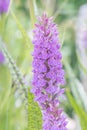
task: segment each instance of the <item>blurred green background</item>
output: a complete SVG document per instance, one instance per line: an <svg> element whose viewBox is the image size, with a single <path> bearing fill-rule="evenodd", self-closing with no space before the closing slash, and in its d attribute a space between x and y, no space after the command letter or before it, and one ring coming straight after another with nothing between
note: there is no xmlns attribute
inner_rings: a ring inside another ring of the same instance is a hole
<svg viewBox="0 0 87 130"><path fill-rule="evenodd" d="M32 70L32 56L33 46L31 42L32 40L32 29L34 28L34 24L37 20L37 17L42 15L45 11L46 12L48 16L52 16L58 27L60 42L62 47L61 48L63 56L63 62L65 71L66 81L66 86L65 84L66 91L65 96L66 98L63 104L62 103L63 106L69 122L68 126L67 126L69 130L87 130L87 81L87 67L84 62L82 57L82 53L79 50L79 44L77 44L77 34L79 30L76 27L78 23L79 11L80 7L84 4L87 4L87 0L32 0L13 0L11 5L9 9L9 13L8 14L5 21L5 27L4 36L2 41L5 45L8 52L9 52L9 56L11 56L13 63L11 63L11 59L7 58L9 57L5 57L5 61L4 63L0 63L0 130L39 130L42 128L36 127L28 127L32 125L30 123L35 123L39 119L38 115L34 113L37 116L32 118L34 119L28 119L30 120L29 126L27 126L27 116L29 116L29 114L26 114L25 107L25 106L21 99L20 88L19 86L20 82L17 86L15 83L17 79L17 77L15 78L16 74L14 74L16 69L14 69L14 63L16 63L16 65L19 69L23 76L24 81L26 84L27 88L31 88ZM32 116L33 111L29 108L33 105L37 105L33 103L33 101L32 100L31 105L28 105L30 116ZM85 57L87 57L87 55L85 52ZM86 47L85 50L87 49Z"/></svg>

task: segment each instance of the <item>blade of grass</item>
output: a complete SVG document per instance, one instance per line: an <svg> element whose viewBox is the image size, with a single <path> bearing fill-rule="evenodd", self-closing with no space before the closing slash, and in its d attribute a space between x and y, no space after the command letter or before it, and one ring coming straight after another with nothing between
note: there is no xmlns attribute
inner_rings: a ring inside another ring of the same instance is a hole
<svg viewBox="0 0 87 130"><path fill-rule="evenodd" d="M87 103L85 99L87 98L87 96L82 85L78 79L76 77L73 71L68 62L64 61L65 68L67 73L70 85L71 90L76 100L81 107L85 109L86 112L87 110ZM74 86L75 86L75 87L74 88Z"/></svg>
<svg viewBox="0 0 87 130"><path fill-rule="evenodd" d="M80 57L79 56L78 52L76 52L78 61L80 66L84 72L85 73L87 74L87 69L83 64L81 61Z"/></svg>
<svg viewBox="0 0 87 130"><path fill-rule="evenodd" d="M67 91L66 92L67 96L71 105L73 108L75 112L78 116L79 117L82 129L83 130L87 130L87 113L85 113L83 109L79 106L71 94Z"/></svg>
<svg viewBox="0 0 87 130"><path fill-rule="evenodd" d="M24 102L26 107L27 101L27 92L26 88L24 84L24 79L21 73L16 65L16 64L8 51L5 45L5 42L4 44L1 38L0 39L0 47L3 53L6 60L7 65L11 73L13 80L16 84L17 85L19 90L20 90L21 93L22 91L22 95L20 96L23 96Z"/></svg>
<svg viewBox="0 0 87 130"><path fill-rule="evenodd" d="M21 24L20 21L19 21L14 13L14 12L11 11L11 14L17 25L21 33L22 33L23 39L25 42L29 50L32 46L31 41L31 40L28 35L27 33ZM29 44L30 44L30 45L29 46Z"/></svg>
<svg viewBox="0 0 87 130"><path fill-rule="evenodd" d="M29 8L31 20L32 24L32 28L34 28L34 25L36 20L34 8L34 0L29 0Z"/></svg>

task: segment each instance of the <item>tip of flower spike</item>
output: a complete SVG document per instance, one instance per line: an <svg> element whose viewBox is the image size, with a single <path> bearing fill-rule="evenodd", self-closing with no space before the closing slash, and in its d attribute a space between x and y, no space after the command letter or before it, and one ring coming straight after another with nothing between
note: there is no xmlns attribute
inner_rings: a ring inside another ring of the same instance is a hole
<svg viewBox="0 0 87 130"><path fill-rule="evenodd" d="M46 26L47 25L49 21L53 19L52 17L49 18L45 12L40 18L40 16L38 17L39 23L45 25Z"/></svg>
<svg viewBox="0 0 87 130"><path fill-rule="evenodd" d="M39 15L38 19L41 24L43 23L45 26L48 22L48 18L45 12L42 16L41 18Z"/></svg>

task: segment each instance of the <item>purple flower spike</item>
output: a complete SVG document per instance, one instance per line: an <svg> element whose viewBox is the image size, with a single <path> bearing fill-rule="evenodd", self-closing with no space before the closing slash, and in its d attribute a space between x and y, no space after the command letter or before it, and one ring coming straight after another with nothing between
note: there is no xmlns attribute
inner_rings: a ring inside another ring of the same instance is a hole
<svg viewBox="0 0 87 130"><path fill-rule="evenodd" d="M5 60L3 53L0 51L0 64L3 64Z"/></svg>
<svg viewBox="0 0 87 130"><path fill-rule="evenodd" d="M82 35L83 37L82 38L82 42L84 47L87 48L87 30L85 30Z"/></svg>
<svg viewBox="0 0 87 130"><path fill-rule="evenodd" d="M34 31L34 37L33 42L34 46L33 59L33 65L32 63L33 69L33 83L32 81L33 86L32 90L31 90L35 97L35 101L37 101L41 109L43 117L43 130L67 130L66 126L67 124L66 119L61 108L60 107L60 99L61 95L63 98L64 89L59 86L65 83L64 74L64 70L62 69L62 65L61 60L62 56L60 50L60 45L58 37L57 27L56 24L53 23L52 18L48 18L45 13L43 16L39 18L39 24L36 24L36 27Z"/></svg>
<svg viewBox="0 0 87 130"><path fill-rule="evenodd" d="M76 47L80 48L81 53L82 53L84 48L84 50L87 49L87 4L85 4L81 6L79 10L79 13L77 21L76 30L76 36L77 44L78 46Z"/></svg>
<svg viewBox="0 0 87 130"><path fill-rule="evenodd" d="M0 0L0 14L7 13L9 7L10 1L11 0Z"/></svg>

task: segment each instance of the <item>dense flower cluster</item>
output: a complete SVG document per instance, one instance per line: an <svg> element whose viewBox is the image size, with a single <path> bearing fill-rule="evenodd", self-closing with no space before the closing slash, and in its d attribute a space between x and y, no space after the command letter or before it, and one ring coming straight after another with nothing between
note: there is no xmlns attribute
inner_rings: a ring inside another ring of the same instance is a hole
<svg viewBox="0 0 87 130"><path fill-rule="evenodd" d="M0 50L0 64L4 63L5 59L3 54Z"/></svg>
<svg viewBox="0 0 87 130"><path fill-rule="evenodd" d="M45 14L43 16L39 18L39 24L34 25L36 26L36 27L34 31L34 38L33 42L34 46L33 59L33 74L34 72L33 80L32 84L33 84L32 92L35 96L35 101L37 101L41 108L43 117L43 130L67 130L66 125L66 120L62 110L60 107L60 98L63 94L64 93L64 89L59 87L61 86L60 85L65 83L64 74L64 70L62 69L62 65L61 60L62 56L60 50L60 44L58 38L57 26L53 23L52 18L48 18Z"/></svg>
<svg viewBox="0 0 87 130"><path fill-rule="evenodd" d="M10 0L0 0L0 14L6 13L8 11L9 3L10 5Z"/></svg>

